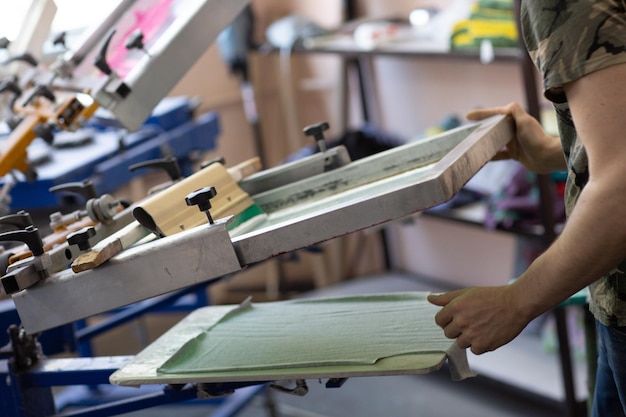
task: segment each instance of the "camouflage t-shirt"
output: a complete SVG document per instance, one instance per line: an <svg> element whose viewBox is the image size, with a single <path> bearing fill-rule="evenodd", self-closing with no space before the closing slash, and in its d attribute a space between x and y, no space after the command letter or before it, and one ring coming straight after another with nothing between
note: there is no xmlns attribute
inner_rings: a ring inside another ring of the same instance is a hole
<svg viewBox="0 0 626 417"><path fill-rule="evenodd" d="M530 54L543 78L545 96L554 104L557 116L561 141L567 161L568 173L565 198L568 215L589 178L587 154L577 134L562 86L592 72L617 64L626 62L626 0L524 0L521 15L524 38ZM590 286L591 300L591 310L595 317L607 326L626 326L626 259L611 273Z"/></svg>

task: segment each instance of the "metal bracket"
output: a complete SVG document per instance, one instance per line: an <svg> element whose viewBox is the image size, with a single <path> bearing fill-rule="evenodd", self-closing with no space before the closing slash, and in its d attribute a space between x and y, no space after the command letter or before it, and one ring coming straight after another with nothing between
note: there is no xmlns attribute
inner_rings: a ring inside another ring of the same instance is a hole
<svg viewBox="0 0 626 417"><path fill-rule="evenodd" d="M197 398L201 400L205 400L225 397L231 395L235 392L233 388L225 388L218 386L215 384L205 384L201 383L196 385L197 393Z"/></svg>
<svg viewBox="0 0 626 417"><path fill-rule="evenodd" d="M0 280L3 289L6 294L9 295L15 294L23 290L31 287L43 279L42 275L38 273L34 265L31 264L21 268L13 270L3 276Z"/></svg>
<svg viewBox="0 0 626 417"><path fill-rule="evenodd" d="M308 392L308 386L306 380L302 379L295 380L295 386L291 388L280 385L276 382L269 385L270 387L278 391L289 394L297 396L305 396Z"/></svg>
<svg viewBox="0 0 626 417"><path fill-rule="evenodd" d="M338 388L342 387L345 382L346 382L348 378L329 378L325 385L326 388Z"/></svg>
<svg viewBox="0 0 626 417"><path fill-rule="evenodd" d="M227 228L230 217L216 221L214 225L197 227L150 243L134 246L114 257L98 268L76 273L71 270L65 270L46 279L33 287L12 296L25 329L30 333L37 332L111 310L153 297L240 271L242 267L235 253Z"/></svg>
<svg viewBox="0 0 626 417"><path fill-rule="evenodd" d="M11 325L8 329L9 337L10 341L8 345L0 349L1 356L8 358L14 372L22 371L30 368L39 362L42 357L42 353L41 346L37 340L37 336L28 335L24 330L16 325Z"/></svg>

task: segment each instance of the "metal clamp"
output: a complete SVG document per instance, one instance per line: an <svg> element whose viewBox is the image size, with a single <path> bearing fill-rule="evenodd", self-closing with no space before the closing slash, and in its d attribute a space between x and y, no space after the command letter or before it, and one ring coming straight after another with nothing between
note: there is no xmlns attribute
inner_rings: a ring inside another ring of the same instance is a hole
<svg viewBox="0 0 626 417"><path fill-rule="evenodd" d="M2 356L8 356L14 371L19 371L27 369L38 363L42 356L42 351L36 335L29 335L21 328L16 325L11 325L8 330L10 342L4 347L0 349Z"/></svg>
<svg viewBox="0 0 626 417"><path fill-rule="evenodd" d="M277 383L272 383L268 386L279 391L285 393L297 396L305 396L308 392L308 386L306 380L302 379L295 380L295 387L291 388L280 385Z"/></svg>

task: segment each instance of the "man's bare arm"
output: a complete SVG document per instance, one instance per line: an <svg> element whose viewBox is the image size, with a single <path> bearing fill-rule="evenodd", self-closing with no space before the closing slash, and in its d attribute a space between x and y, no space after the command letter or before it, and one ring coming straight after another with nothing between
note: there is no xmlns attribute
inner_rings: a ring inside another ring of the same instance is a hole
<svg viewBox="0 0 626 417"><path fill-rule="evenodd" d="M460 347L469 347L478 354L495 349L515 338L529 321L548 310L613 269L626 257L626 118L624 114L626 107L626 63L598 71L567 85L565 89L576 128L588 154L590 177L560 237L511 285L499 287L471 288L428 298L434 303L443 307L436 317L436 321L444 330L446 336L457 339Z"/></svg>

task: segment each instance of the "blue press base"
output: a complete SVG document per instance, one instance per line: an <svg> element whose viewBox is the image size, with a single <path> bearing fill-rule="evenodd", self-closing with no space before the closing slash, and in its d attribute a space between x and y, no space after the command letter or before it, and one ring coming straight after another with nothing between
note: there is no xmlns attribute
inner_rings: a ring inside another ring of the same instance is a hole
<svg viewBox="0 0 626 417"><path fill-rule="evenodd" d="M136 163L171 155L177 158L184 176L191 174L192 162L189 158L192 151L208 151L215 148L220 129L218 116L214 113L209 113L193 118L193 103L184 98L171 98L163 101L156 109L148 121L136 132L130 133L102 117L96 117L82 130L93 138L89 143L71 148L59 148L51 147L39 140L35 141L29 149L29 153L44 155L46 159L34 167L38 175L37 180L30 182L24 180L17 182L11 191L11 211L26 210L53 210L62 205L64 196L51 194L48 190L54 186L72 182L77 182L89 179L94 183L98 194L112 193L134 178L145 174L144 170L130 172L128 167Z"/></svg>

